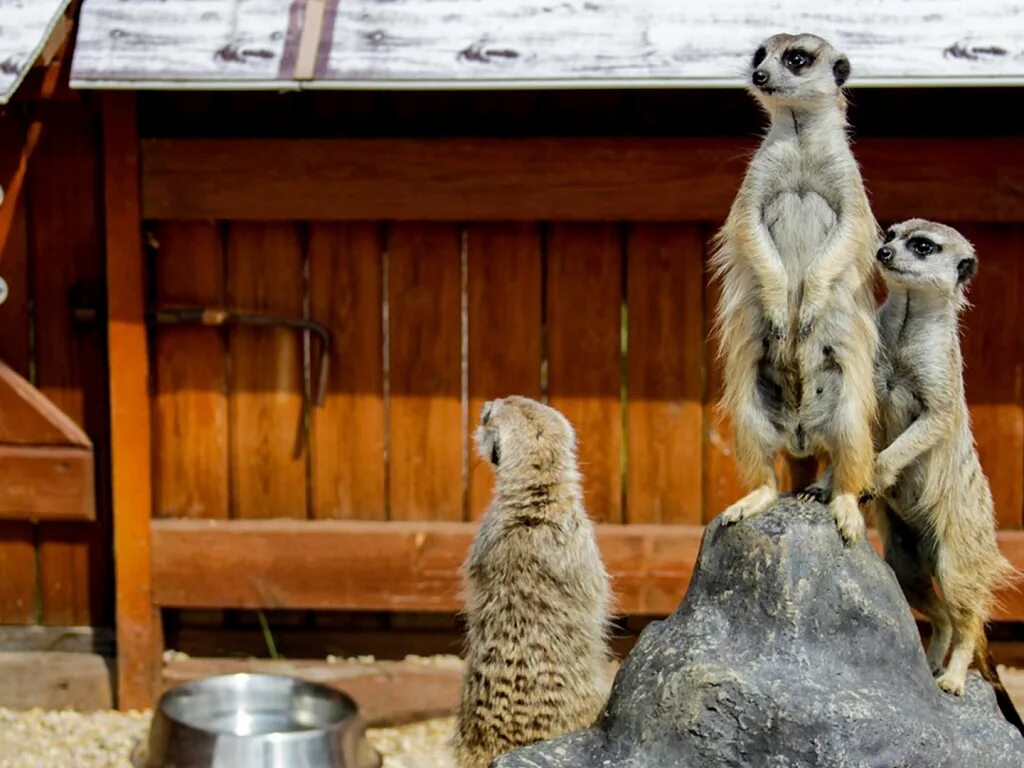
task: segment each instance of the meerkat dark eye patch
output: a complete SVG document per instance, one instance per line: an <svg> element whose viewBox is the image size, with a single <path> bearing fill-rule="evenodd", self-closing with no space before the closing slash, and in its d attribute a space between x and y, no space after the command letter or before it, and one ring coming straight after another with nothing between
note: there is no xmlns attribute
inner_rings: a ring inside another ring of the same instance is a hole
<svg viewBox="0 0 1024 768"><path fill-rule="evenodd" d="M765 47L761 46L763 47L758 48L753 57L752 62L752 67L756 68L763 62L766 57L767 53Z"/></svg>
<svg viewBox="0 0 1024 768"><path fill-rule="evenodd" d="M891 242L895 239L896 235L895 231L892 229L886 230L884 241L886 244Z"/></svg>
<svg viewBox="0 0 1024 768"><path fill-rule="evenodd" d="M964 284L972 278L976 272L977 268L977 260L973 258L967 258L958 262L957 266L958 284Z"/></svg>
<svg viewBox="0 0 1024 768"><path fill-rule="evenodd" d="M786 51L782 58L783 64L792 72L796 74L814 62L814 56L803 49L795 48Z"/></svg>
<svg viewBox="0 0 1024 768"><path fill-rule="evenodd" d="M837 86L842 87L849 78L851 70L849 60L844 57L839 58L833 66L833 74Z"/></svg>
<svg viewBox="0 0 1024 768"><path fill-rule="evenodd" d="M917 236L910 238L907 242L907 247L918 258L922 259L940 250L940 247L932 241L924 237Z"/></svg>
<svg viewBox="0 0 1024 768"><path fill-rule="evenodd" d="M498 466L500 462L500 450L497 441L495 441L492 446L490 459L492 464L495 466Z"/></svg>

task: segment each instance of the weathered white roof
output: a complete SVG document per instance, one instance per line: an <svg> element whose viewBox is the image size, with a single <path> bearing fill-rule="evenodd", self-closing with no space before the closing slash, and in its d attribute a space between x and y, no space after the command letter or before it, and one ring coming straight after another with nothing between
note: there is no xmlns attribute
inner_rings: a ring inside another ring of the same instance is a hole
<svg viewBox="0 0 1024 768"><path fill-rule="evenodd" d="M84 0L71 78L74 87L149 88L391 88L735 86L756 43L776 31L813 32L827 38L851 57L857 85L961 84L1024 84L1024 3L1002 0L668 0L257 0ZM296 60L306 56L309 71L297 73ZM323 18L322 28L306 20Z"/></svg>
<svg viewBox="0 0 1024 768"><path fill-rule="evenodd" d="M0 0L0 105L7 103L47 43L57 23L67 7L69 0Z"/></svg>

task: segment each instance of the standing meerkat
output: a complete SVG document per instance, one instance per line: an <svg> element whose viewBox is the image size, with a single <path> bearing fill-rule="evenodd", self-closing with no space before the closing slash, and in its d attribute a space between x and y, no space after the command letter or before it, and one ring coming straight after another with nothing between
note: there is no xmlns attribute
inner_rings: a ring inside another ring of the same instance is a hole
<svg viewBox="0 0 1024 768"><path fill-rule="evenodd" d="M453 745L458 768L486 768L498 754L591 725L603 707L609 690L607 633L610 605L609 581L595 539L594 528L585 511L576 457L574 429L560 412L523 396L485 402L476 438L478 453L493 465L496 487L464 568L467 625L466 668Z"/></svg>
<svg viewBox="0 0 1024 768"><path fill-rule="evenodd" d="M712 266L722 288L715 321L724 365L723 407L731 416L737 465L749 493L723 512L723 523L731 524L762 511L779 497L773 459L781 448L795 458L826 455L833 461L835 490L829 505L843 539L850 544L863 536L864 524L856 499L870 485L873 456L871 429L876 407L872 373L877 344L872 287L877 228L847 136L845 99L842 90L851 70L847 58L818 36L781 34L767 39L751 61L751 91L771 119L770 129L751 162L725 224L716 237Z"/></svg>
<svg viewBox="0 0 1024 768"><path fill-rule="evenodd" d="M973 660L996 691L1002 713L1024 733L1024 725L1006 693L986 647L985 624L993 604L993 589L1009 581L1014 569L998 550L992 494L976 452L964 390L958 316L965 303L965 287L978 266L973 246L955 229L915 218L891 227L877 255L890 294L877 314L882 342L874 379L879 401L878 444L884 447L876 458L874 485L877 525L885 545L885 555L911 605L929 618L933 631L926 656L940 688L955 695L963 694L968 666Z"/></svg>

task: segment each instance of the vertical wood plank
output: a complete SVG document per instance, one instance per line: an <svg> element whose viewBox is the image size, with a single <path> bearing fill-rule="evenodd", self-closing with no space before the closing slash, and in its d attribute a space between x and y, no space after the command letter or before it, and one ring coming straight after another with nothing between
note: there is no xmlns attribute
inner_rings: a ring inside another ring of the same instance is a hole
<svg viewBox="0 0 1024 768"><path fill-rule="evenodd" d="M717 340L713 335L713 319L719 296L718 283L706 278L704 284L704 325L706 342L704 348L705 362L708 378L704 408L703 473L703 522L708 523L743 494L734 461L731 426L728 418L717 406L723 390L722 367L717 355L718 349ZM714 229L704 229L704 243L708 241Z"/></svg>
<svg viewBox="0 0 1024 768"><path fill-rule="evenodd" d="M704 335L703 286L703 245L700 228L694 225L641 225L631 227L628 243L628 388L627 427L628 431L627 518L630 523L700 523L702 511L702 467Z"/></svg>
<svg viewBox="0 0 1024 768"><path fill-rule="evenodd" d="M975 437L983 468L991 484L998 523L1004 529L1020 529L1024 520L1024 362L1024 331L1020 322L1006 314L1015 312L1024 300L1024 226L987 224L960 228L975 245L979 260L978 272L970 284L968 296L972 305L962 315L962 347L965 366L965 384Z"/></svg>
<svg viewBox="0 0 1024 768"><path fill-rule="evenodd" d="M382 246L380 226L374 222L343 224L313 224L310 234L309 249L312 317L331 329L333 345L327 394L324 406L313 410L313 517L323 518L383 519L386 515L385 484L385 419L383 389Z"/></svg>
<svg viewBox="0 0 1024 768"><path fill-rule="evenodd" d="M294 330L282 328L251 328L235 326L229 331L230 369L231 516L236 518L307 517L306 492L307 451L304 446L301 336ZM302 316L303 278L301 238L296 224L235 223L229 229L227 255L227 292L232 310L296 318Z"/></svg>
<svg viewBox="0 0 1024 768"><path fill-rule="evenodd" d="M30 305L28 293L28 249L25 208L20 200L13 214L11 232L0 258L0 274L8 284L9 292L6 302L0 305L0 358L25 378L29 376L30 360ZM35 623L37 605L36 584L36 553L34 528L29 522L0 522L0 624L25 625Z"/></svg>
<svg viewBox="0 0 1024 768"><path fill-rule="evenodd" d="M471 435L478 422L483 403L487 400L516 394L539 399L541 395L542 276L540 231L536 224L488 224L474 224L467 231L468 270L468 427ZM485 511L491 495L493 476L490 467L471 450L469 460L469 511L471 519L479 519Z"/></svg>
<svg viewBox="0 0 1024 768"><path fill-rule="evenodd" d="M388 241L390 398L390 510L392 519L415 520L460 520L463 516L463 440L461 398L461 237L458 227L448 224L398 223L391 228Z"/></svg>
<svg viewBox="0 0 1024 768"><path fill-rule="evenodd" d="M219 518L228 517L228 436L225 351L224 333L211 327L165 326L158 329L155 340L156 393L154 490L157 516ZM157 232L159 247L155 263L157 300L160 306L224 306L224 266L220 228L212 223L171 222L163 224Z"/></svg>
<svg viewBox="0 0 1024 768"><path fill-rule="evenodd" d="M77 325L71 310L75 298L96 307L100 306L104 276L100 198L99 119L87 104L70 107L60 120L49 121L31 163L28 191L35 335L36 386L93 439L97 480L97 520L95 524L55 523L41 524L38 529L42 622L51 625L108 624L112 620L109 592L111 582L110 527L106 485L108 411L105 342L100 325Z"/></svg>
<svg viewBox="0 0 1024 768"><path fill-rule="evenodd" d="M110 370L113 505L116 522L114 529L114 548L117 562L116 583L118 667L118 705L122 710L152 706L158 688L159 660L162 643L159 612L153 609L151 594L151 517L152 511L150 397L147 385L148 362L147 341L144 313L145 281L140 232L138 143L134 94L122 93L104 94L104 144L108 313L108 347Z"/></svg>
<svg viewBox="0 0 1024 768"><path fill-rule="evenodd" d="M558 224L551 225L547 242L548 265L546 300L548 327L548 395L551 405L561 410L576 427L580 463L588 512L598 522L622 523L621 493L622 487L621 321L622 289L621 229L612 223Z"/></svg>

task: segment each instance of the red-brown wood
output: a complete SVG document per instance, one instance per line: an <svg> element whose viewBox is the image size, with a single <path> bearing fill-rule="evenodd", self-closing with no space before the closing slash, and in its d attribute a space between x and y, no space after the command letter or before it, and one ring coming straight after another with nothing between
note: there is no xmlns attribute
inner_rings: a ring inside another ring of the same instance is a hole
<svg viewBox="0 0 1024 768"><path fill-rule="evenodd" d="M28 376L30 367L30 305L28 289L28 250L25 205L21 200L17 205L6 247L0 253L0 271L8 285L8 298L0 307L0 328L5 329L0 335L0 358L23 376ZM37 594L35 535L34 526L26 522L14 522L2 521L0 527L0 624L31 624L36 621Z"/></svg>
<svg viewBox="0 0 1024 768"><path fill-rule="evenodd" d="M42 623L54 625L109 624L113 619L109 595L112 579L109 509L105 487L108 418L107 357L100 323L78 324L73 313L73 301L101 309L104 282L102 205L99 195L101 176L98 114L90 105L81 104L62 107L61 120L49 120L33 157L26 192L28 197L35 331L35 386L94 439L98 478L96 524L44 523L38 529L39 572Z"/></svg>
<svg viewBox="0 0 1024 768"><path fill-rule="evenodd" d="M965 384L976 442L985 472L991 484L997 520L1002 528L1019 529L1024 521L1024 331L1020 322L1010 319L1024 300L1024 225L984 225L961 228L974 243L979 259L979 270L970 285L968 295L972 305L962 315L962 346L965 368Z"/></svg>
<svg viewBox="0 0 1024 768"><path fill-rule="evenodd" d="M230 384L231 517L240 518L273 517L307 517L307 455L304 426L301 337L296 331L283 328L251 328L235 326L229 330ZM227 247L227 296L232 310L295 317L303 316L303 253L297 224L236 223L230 226Z"/></svg>
<svg viewBox="0 0 1024 768"><path fill-rule="evenodd" d="M144 213L147 218L203 218L287 220L320 219L527 220L720 221L726 216L757 138L570 138L292 139L152 139L144 142ZM945 221L1017 221L1020 217L1020 191L1024 186L1024 138L867 138L857 141L856 149L878 218L886 222L918 215Z"/></svg>
<svg viewBox="0 0 1024 768"><path fill-rule="evenodd" d="M467 232L468 268L468 426L471 437L478 423L483 403L487 400L516 394L538 399L541 394L542 276L540 231L536 224L488 224L471 225ZM469 515L476 520L483 514L490 499L493 476L489 463L482 460L471 446L469 458Z"/></svg>
<svg viewBox="0 0 1024 768"><path fill-rule="evenodd" d="M151 460L150 396L147 385L148 357L144 312L145 280L140 234L136 102L131 93L104 94L104 143L108 319L107 327L110 368L112 463L115 555L117 564L116 599L117 603L118 705L122 710L152 706L158 688L159 652L162 648L160 617L152 601L151 562L152 471Z"/></svg>
<svg viewBox="0 0 1024 768"><path fill-rule="evenodd" d="M71 445L91 450L91 441L79 426L29 383L29 382L0 359L0 444L7 443L11 444L64 446Z"/></svg>
<svg viewBox="0 0 1024 768"><path fill-rule="evenodd" d="M391 227L388 240L390 400L390 516L396 520L461 520L463 516L463 421L461 403L461 238L458 228L450 224L397 223Z"/></svg>
<svg viewBox="0 0 1024 768"><path fill-rule="evenodd" d="M699 227L692 225L660 225L638 224L629 229L628 250L628 385L627 430L628 441L626 506L629 523L700 523L702 518L702 465L704 336L703 282L703 237Z"/></svg>
<svg viewBox="0 0 1024 768"><path fill-rule="evenodd" d="M477 528L473 523L337 521L211 521L166 519L153 522L155 602L165 606L199 608L225 606L244 608L288 608L446 612L462 610L460 569ZM598 525L597 540L615 592L615 609L619 614L662 615L674 611L685 592L695 565L703 530L700 525ZM1024 531L1004 531L999 534L1000 550L1019 567L1024 566ZM999 594L1002 603L996 618L1024 616L1024 597L1009 590ZM879 537L871 533L871 545L880 550ZM199 548L205 553L201 559L194 556Z"/></svg>
<svg viewBox="0 0 1024 768"><path fill-rule="evenodd" d="M29 160L37 147L42 133L42 122L34 121L25 126L12 117L0 118L0 187L3 191L3 199L0 203L0 262L4 258L7 243L10 238L18 236L19 201L27 178Z"/></svg>
<svg viewBox="0 0 1024 768"><path fill-rule="evenodd" d="M584 478L585 500L589 514L598 522L622 522L622 382L621 329L622 282L622 235L620 227L604 223L586 224L552 224L548 234L547 296L548 396L551 405L561 410L576 427L580 468Z"/></svg>
<svg viewBox="0 0 1024 768"><path fill-rule="evenodd" d="M376 223L316 224L311 227L309 247L312 318L330 328L333 343L326 401L313 411L313 517L322 518L380 519L386 515L385 480L385 423L383 365L383 280L381 227Z"/></svg>
<svg viewBox="0 0 1024 768"><path fill-rule="evenodd" d="M154 491L156 516L228 518L229 474L226 332L218 327L162 326L156 329L154 344L156 353L153 363L156 382L154 432ZM162 224L155 234L158 245L155 256L156 297L159 306L187 306L224 307L225 292L223 244L219 225L212 223L175 222Z"/></svg>
<svg viewBox="0 0 1024 768"><path fill-rule="evenodd" d="M43 521L66 520L86 522L95 520L94 462L91 448L63 446L31 446L0 443L0 464L3 480L0 486L0 519Z"/></svg>

